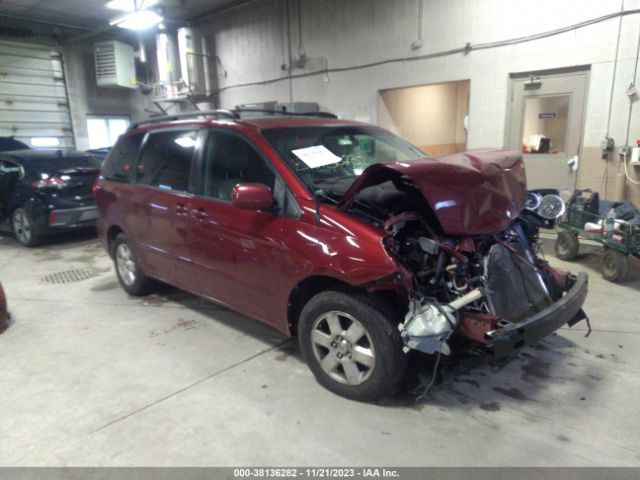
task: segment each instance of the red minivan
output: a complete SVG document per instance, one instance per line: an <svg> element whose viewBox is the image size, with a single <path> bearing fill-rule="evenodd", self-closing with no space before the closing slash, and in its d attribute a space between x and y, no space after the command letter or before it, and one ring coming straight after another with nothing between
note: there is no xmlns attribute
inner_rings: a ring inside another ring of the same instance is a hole
<svg viewBox="0 0 640 480"><path fill-rule="evenodd" d="M534 343L563 326L587 318L581 309L587 293L587 276L554 268L536 255L539 228L552 228L565 207L556 191L526 191L524 165L518 152L485 151L432 158L392 133L371 125L321 116L275 115L244 117L242 111L219 110L157 118L134 125L118 141L107 158L95 187L99 237L114 261L118 278L126 293L139 296L150 292L156 279L168 283L267 323L287 335L297 335L303 355L320 384L338 394L358 400L372 400L390 393L404 376L409 349L439 356L451 354L450 340L496 364L506 362L518 348Z"/></svg>

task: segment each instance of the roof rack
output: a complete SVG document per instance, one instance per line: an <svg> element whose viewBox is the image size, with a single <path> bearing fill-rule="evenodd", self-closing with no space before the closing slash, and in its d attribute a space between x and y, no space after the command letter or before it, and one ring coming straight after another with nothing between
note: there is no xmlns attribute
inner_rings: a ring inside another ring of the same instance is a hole
<svg viewBox="0 0 640 480"><path fill-rule="evenodd" d="M246 113L266 113L274 115L301 116L308 116L324 118L332 118L334 119L339 118L335 114L327 112L323 112L319 111L315 112L291 112L280 110L261 109L251 108L238 108L233 111L239 114Z"/></svg>
<svg viewBox="0 0 640 480"><path fill-rule="evenodd" d="M273 115L298 116L308 116L324 118L338 118L335 114L327 112L313 112L303 113L264 109L242 108L232 110L220 109L182 113L171 115L158 116L145 120L133 123L129 126L129 130L135 129L142 125L156 123L199 117L207 117L211 116L217 118L223 118L235 120L241 119L241 113L265 113Z"/></svg>
<svg viewBox="0 0 640 480"><path fill-rule="evenodd" d="M238 119L241 117L235 111L223 109L217 109L215 110L198 111L169 115L159 116L133 123L129 126L129 130L132 130L142 125L146 124L164 122L183 119L194 118L203 116L205 117L212 116L216 118Z"/></svg>

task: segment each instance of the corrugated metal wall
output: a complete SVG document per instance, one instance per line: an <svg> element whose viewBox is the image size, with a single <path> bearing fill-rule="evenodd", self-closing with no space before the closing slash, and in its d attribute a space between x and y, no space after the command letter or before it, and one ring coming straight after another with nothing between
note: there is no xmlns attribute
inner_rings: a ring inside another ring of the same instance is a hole
<svg viewBox="0 0 640 480"><path fill-rule="evenodd" d="M13 136L29 145L31 137L58 137L62 148L73 148L74 142L62 62L60 54L56 47L15 41L0 40L0 136Z"/></svg>

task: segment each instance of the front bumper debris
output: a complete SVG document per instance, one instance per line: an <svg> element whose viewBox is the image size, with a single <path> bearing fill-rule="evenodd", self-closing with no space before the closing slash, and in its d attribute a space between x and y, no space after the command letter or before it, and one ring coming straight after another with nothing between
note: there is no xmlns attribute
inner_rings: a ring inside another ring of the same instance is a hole
<svg viewBox="0 0 640 480"><path fill-rule="evenodd" d="M486 333L489 343L486 347L489 362L496 364L504 363L521 347L534 345L540 340L554 332L565 324L572 326L582 320L587 318L582 309L588 290L588 275L582 271L577 276L570 290L560 299L547 308L524 320L506 325Z"/></svg>

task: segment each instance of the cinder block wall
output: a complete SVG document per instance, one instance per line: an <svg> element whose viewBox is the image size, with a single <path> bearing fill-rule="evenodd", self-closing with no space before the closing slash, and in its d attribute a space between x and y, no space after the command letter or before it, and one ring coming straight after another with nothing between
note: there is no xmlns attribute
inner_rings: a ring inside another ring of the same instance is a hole
<svg viewBox="0 0 640 480"><path fill-rule="evenodd" d="M239 7L204 18L196 25L209 39L227 77L218 78L220 106L231 107L242 103L273 100L315 101L343 117L378 122L378 91L382 89L469 79L471 84L468 148L504 147L508 98L509 74L582 65L591 66L578 185L600 189L606 162L601 160L598 147L606 132L609 103L612 109L610 132L617 144L624 144L629 103L625 91L631 81L640 26L640 14L623 17L616 77L612 103L610 98L619 19L613 19L550 37L523 43L420 60L389 63L365 68L243 87L236 85L280 78L287 75L282 69L288 62L285 20L287 0L256 0ZM619 11L622 2L614 0L424 0L423 47L417 50L410 49L418 34L418 0L301 0L303 50L308 58L316 59L307 70L294 69L294 75L320 69L326 62L330 68L349 67L395 58L412 57L463 47L469 42L473 45L506 40L540 33ZM290 0L292 54L295 59L300 49L297 22L297 0ZM630 143L640 136L640 105L639 101L632 117ZM628 195L640 203L640 186L627 186ZM640 8L640 0L624 0L625 11ZM617 155L608 164L611 171L617 170Z"/></svg>

